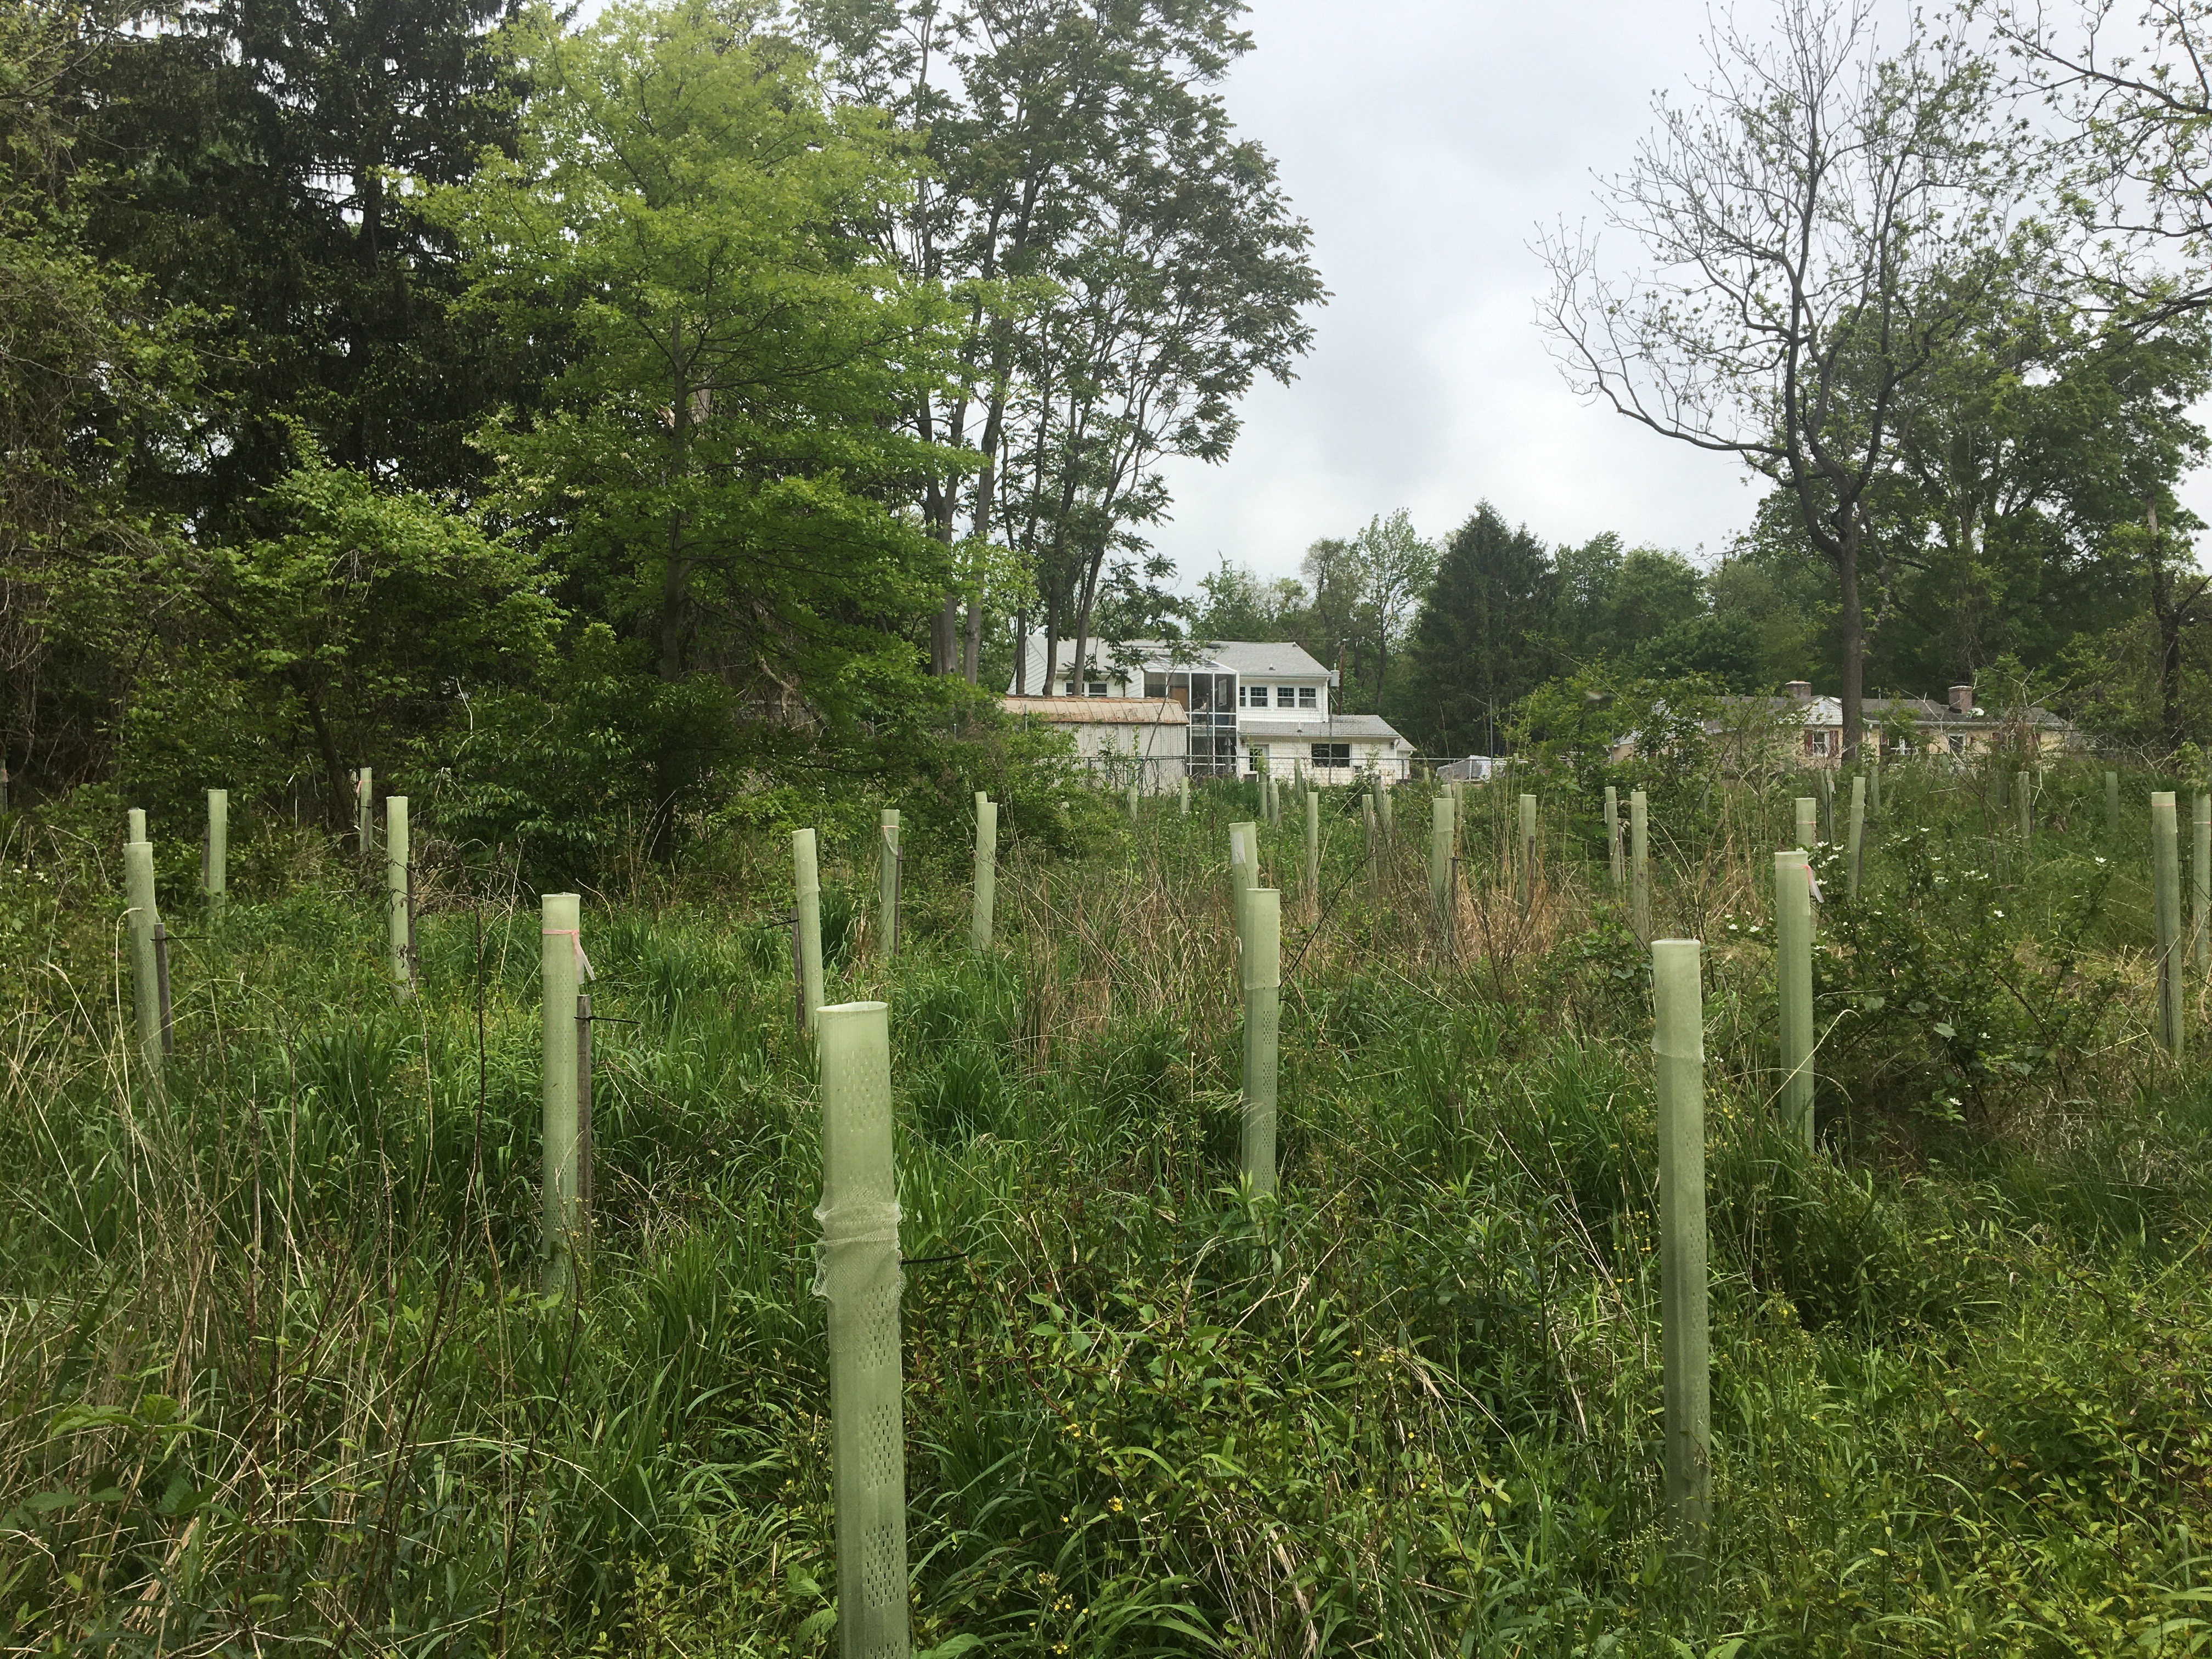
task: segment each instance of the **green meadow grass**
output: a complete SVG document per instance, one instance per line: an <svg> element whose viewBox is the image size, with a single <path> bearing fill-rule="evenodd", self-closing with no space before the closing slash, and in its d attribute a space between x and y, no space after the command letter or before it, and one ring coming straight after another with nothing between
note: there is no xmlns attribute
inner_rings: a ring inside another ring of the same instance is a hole
<svg viewBox="0 0 2212 1659"><path fill-rule="evenodd" d="M2212 1572L2200 1556L2212 1451L2212 1329L2203 1294L2212 1090L2150 1048L2142 849L2106 846L2095 775L2054 776L2032 850L1966 779L1896 771L1860 918L1823 911L1824 1152L1803 1159L1771 1129L1771 969L1758 865L1788 831L1790 782L1653 806L1660 919L1706 938L1716 1528L1706 1562L1669 1558L1662 1526L1648 976L1606 884L1596 805L1546 799L1547 878L1527 918L1498 875L1504 821L1471 798L1457 947L1425 937L1425 799L1408 791L1380 887L1369 878L1355 802L1330 800L1318 926L1300 889L1302 827L1263 831L1263 866L1285 888L1282 1199L1255 1206L1236 1189L1237 1002L1227 917L1226 823L1255 814L1249 790L1200 789L1188 821L1164 801L1075 861L1005 850L997 951L968 955L963 848L915 849L903 956L886 970L868 954L872 872L824 853L830 994L890 1003L903 1226L910 1533L917 1649L1039 1655L2185 1654L2212 1643ZM818 1165L809 1059L793 1031L784 890L766 882L585 901L596 1007L596 1221L578 1297L538 1294L537 913L457 860L425 882L420 997L393 995L372 872L241 815L233 904L217 925L192 903L189 852L164 854L179 1026L166 1089L137 1073L127 1042L114 849L16 817L0 840L0 1623L9 1652L810 1655L836 1649L822 1306L811 1292Z"/></svg>

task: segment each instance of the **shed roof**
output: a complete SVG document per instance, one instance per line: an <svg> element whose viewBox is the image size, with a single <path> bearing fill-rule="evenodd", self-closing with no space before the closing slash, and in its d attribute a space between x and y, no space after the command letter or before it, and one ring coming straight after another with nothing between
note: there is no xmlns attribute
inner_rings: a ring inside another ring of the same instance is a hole
<svg viewBox="0 0 2212 1659"><path fill-rule="evenodd" d="M1175 699L1006 696L1000 701L1007 713L1030 716L1054 725L1152 725L1181 726L1189 725L1189 713Z"/></svg>

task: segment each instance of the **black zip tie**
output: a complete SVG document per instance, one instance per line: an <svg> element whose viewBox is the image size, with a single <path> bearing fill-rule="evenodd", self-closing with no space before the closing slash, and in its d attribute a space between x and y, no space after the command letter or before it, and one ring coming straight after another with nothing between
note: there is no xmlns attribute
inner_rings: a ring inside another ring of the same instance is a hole
<svg viewBox="0 0 2212 1659"><path fill-rule="evenodd" d="M943 1264L967 1259L970 1253L967 1251L957 1251L948 1254L921 1258L904 1258L900 1264L903 1267L915 1267Z"/></svg>

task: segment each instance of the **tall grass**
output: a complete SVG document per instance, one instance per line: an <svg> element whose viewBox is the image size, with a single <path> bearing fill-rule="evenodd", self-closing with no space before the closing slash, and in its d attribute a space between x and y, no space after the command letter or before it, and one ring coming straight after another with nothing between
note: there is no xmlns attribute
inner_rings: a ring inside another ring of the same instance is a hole
<svg viewBox="0 0 2212 1659"><path fill-rule="evenodd" d="M1525 915L1504 878L1505 820L1473 798L1452 935L1429 926L1422 838L1405 830L1371 880L1355 801L1330 799L1318 921L1304 921L1299 825L1262 833L1263 868L1285 888L1282 1199L1254 1206L1236 1190L1237 1033L1225 825L1255 812L1234 786L1159 805L1076 861L1006 848L998 951L969 957L958 848L916 848L900 960L872 954L866 868L828 860L824 912L834 995L885 995L894 1010L916 1630L922 1648L1050 1654L2184 1653L2207 1640L2197 1535L2212 1431L2212 1340L2201 1292L2212 1091L2150 1047L2143 849L2106 845L2094 777L2055 779L2033 848L1960 777L1893 769L1861 915L1824 914L1822 1152L1808 1159L1773 1131L1772 981L1761 866L1789 832L1789 779L1654 805L1658 923L1707 938L1717 1530L1702 1572L1669 1559L1662 1529L1648 977L1607 882L1595 803L1547 793L1541 876ZM222 925L193 912L183 855L165 869L179 1022L167 1088L149 1088L128 1043L110 848L16 817L1 868L0 1621L9 1650L819 1654L835 1642L822 1319L810 1290L818 1173L809 1060L793 1028L783 892L772 883L587 901L598 1039L596 1224L574 1300L538 1293L536 910L485 866L426 878L421 997L392 998L373 873L271 826L242 842Z"/></svg>

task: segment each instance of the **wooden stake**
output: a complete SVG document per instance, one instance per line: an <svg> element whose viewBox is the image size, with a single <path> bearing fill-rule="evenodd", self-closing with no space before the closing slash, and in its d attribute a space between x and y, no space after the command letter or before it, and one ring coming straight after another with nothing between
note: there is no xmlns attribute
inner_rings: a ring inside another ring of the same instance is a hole
<svg viewBox="0 0 2212 1659"><path fill-rule="evenodd" d="M126 845L134 842L148 842L147 824L147 815L144 809L131 808L126 810Z"/></svg>
<svg viewBox="0 0 2212 1659"><path fill-rule="evenodd" d="M593 1066L592 997L580 993L576 999L577 1102L577 1179L580 1240L588 1241L592 1213L594 1148L592 1129Z"/></svg>
<svg viewBox="0 0 2212 1659"><path fill-rule="evenodd" d="M364 766L358 770L356 782L357 798L356 809L357 851L365 858L374 853L375 842L374 779L373 768Z"/></svg>
<svg viewBox="0 0 2212 1659"><path fill-rule="evenodd" d="M2118 776L2116 770L2106 769L2104 774L2107 835L2116 847L2120 838L2120 798Z"/></svg>
<svg viewBox="0 0 2212 1659"><path fill-rule="evenodd" d="M1814 927L1808 854L1795 848L1774 854L1775 908L1782 1084L1779 1097L1780 1115L1789 1131L1808 1152L1814 1145L1814 1028L1812 979L1812 945Z"/></svg>
<svg viewBox="0 0 2212 1659"><path fill-rule="evenodd" d="M1704 1159L1702 1012L1699 942L1658 940L1652 946L1659 1153L1663 1391L1666 1496L1675 1544L1692 1557L1703 1557L1709 1529L1711 1442L1707 1248Z"/></svg>

